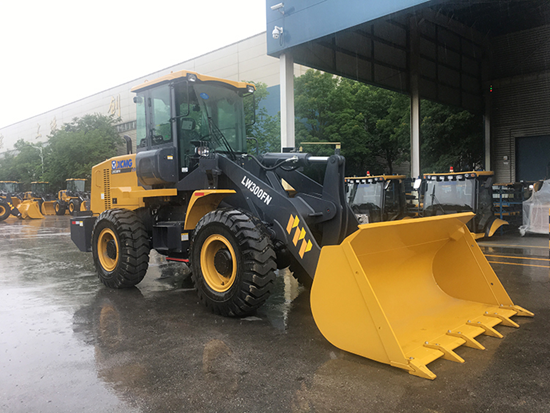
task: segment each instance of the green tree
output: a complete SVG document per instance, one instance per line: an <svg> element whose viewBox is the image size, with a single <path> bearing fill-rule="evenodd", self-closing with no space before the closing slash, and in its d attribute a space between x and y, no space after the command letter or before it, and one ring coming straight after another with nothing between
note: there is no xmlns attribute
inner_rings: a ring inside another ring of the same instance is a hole
<svg viewBox="0 0 550 413"><path fill-rule="evenodd" d="M43 179L43 165L41 155L43 150L41 144L35 144L19 139L14 146L14 150L4 154L3 158L0 161L0 180L12 180L22 182L27 188L32 181L38 181Z"/></svg>
<svg viewBox="0 0 550 413"><path fill-rule="evenodd" d="M259 153L274 152L280 152L280 120L279 116L272 116L268 115L266 107L259 105L269 94L266 84L261 82L254 82L248 81L256 86L256 91L253 96L245 97L244 104L246 124L246 129L247 137L256 139L257 143L253 140L249 141L248 146L249 153L255 153L257 147Z"/></svg>
<svg viewBox="0 0 550 413"><path fill-rule="evenodd" d="M304 141L339 141L342 145L342 153L346 158L346 175L363 175L367 170L373 174L394 173L396 166L410 160L410 99L406 95L313 70L309 70L295 81L296 139L298 147ZM421 105L421 160L424 171L447 171L451 165L457 170L470 169L481 163L483 154L482 121L481 116L459 109L424 100ZM304 146L304 150L317 154L329 154L332 147Z"/></svg>
<svg viewBox="0 0 550 413"><path fill-rule="evenodd" d="M447 172L452 165L455 171L464 171L473 169L477 166L483 164L484 149L483 134L483 120L481 115L476 115L467 111L428 101L422 101L421 110L421 157L422 169L423 173L434 172Z"/></svg>
<svg viewBox="0 0 550 413"><path fill-rule="evenodd" d="M393 172L394 164L407 159L409 144L403 145L406 140L404 123L407 122L407 98L397 93L367 85L362 83L313 70L308 70L305 75L295 80L296 135L297 147L301 142L308 141L318 142L322 141L341 142L342 146L341 152L346 158L346 175L363 175L368 171L375 173ZM311 146L303 149L318 154L330 154L332 147L321 148Z"/></svg>
<svg viewBox="0 0 550 413"><path fill-rule="evenodd" d="M64 189L66 178L90 178L92 166L116 155L118 149L123 142L118 134L114 125L115 118L98 114L86 115L81 118L75 118L48 136L48 145L44 150L44 155L46 170L44 178L51 183L53 188Z"/></svg>

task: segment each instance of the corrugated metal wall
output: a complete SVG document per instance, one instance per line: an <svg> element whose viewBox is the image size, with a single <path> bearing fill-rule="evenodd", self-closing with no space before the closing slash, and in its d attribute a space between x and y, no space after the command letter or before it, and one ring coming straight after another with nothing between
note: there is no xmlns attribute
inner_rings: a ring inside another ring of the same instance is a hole
<svg viewBox="0 0 550 413"><path fill-rule="evenodd" d="M550 135L550 26L544 26L535 29L519 32L493 39L491 43L492 59L492 82L493 90L490 94L492 136L491 167L495 172L497 181L503 183L516 181L516 155L515 151L517 138Z"/></svg>

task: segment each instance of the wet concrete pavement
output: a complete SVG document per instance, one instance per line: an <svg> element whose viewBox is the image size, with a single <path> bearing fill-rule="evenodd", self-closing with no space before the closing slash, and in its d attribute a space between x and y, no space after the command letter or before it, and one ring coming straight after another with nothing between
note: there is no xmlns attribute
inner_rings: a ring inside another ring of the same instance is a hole
<svg viewBox="0 0 550 413"><path fill-rule="evenodd" d="M462 346L455 351L467 361L463 365L439 359L428 366L439 377L431 381L409 375L405 371L343 352L327 342L317 329L311 315L308 292L299 287L288 272L279 274L274 294L255 316L242 319L230 319L214 315L199 304L195 293L188 285L185 266L169 262L152 252L150 268L143 282L132 290L110 290L102 286L95 275L90 253L80 253L70 240L68 217L49 217L43 220L25 221L10 219L0 224L0 411L5 412L438 412L550 412L550 335L548 238L539 237L499 237L479 243L514 302L534 312L535 318L515 317L521 328L497 326L504 339L480 336L485 352Z"/></svg>

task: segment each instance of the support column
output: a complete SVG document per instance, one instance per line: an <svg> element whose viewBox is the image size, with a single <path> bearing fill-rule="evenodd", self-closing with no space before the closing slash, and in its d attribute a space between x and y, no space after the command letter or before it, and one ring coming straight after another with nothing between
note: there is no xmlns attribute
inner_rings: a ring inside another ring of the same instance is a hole
<svg viewBox="0 0 550 413"><path fill-rule="evenodd" d="M419 36L416 17L413 16L410 20L410 90L411 96L410 105L411 113L410 120L411 128L410 132L411 146L411 177L416 178L420 176L421 169L420 166L420 108L419 85Z"/></svg>
<svg viewBox="0 0 550 413"><path fill-rule="evenodd" d="M295 148L295 123L294 100L294 67L292 54L281 54L279 58L280 60L280 88L281 122L281 148Z"/></svg>
<svg viewBox="0 0 550 413"><path fill-rule="evenodd" d="M491 168L491 119L490 115L491 111L491 99L489 94L487 94L485 99L486 105L485 104L484 125L484 148L485 152L484 163L484 169L487 171L493 170Z"/></svg>
<svg viewBox="0 0 550 413"><path fill-rule="evenodd" d="M419 96L418 89L411 91L411 99L410 103L411 109L411 178L416 178L420 176L420 106L420 101Z"/></svg>

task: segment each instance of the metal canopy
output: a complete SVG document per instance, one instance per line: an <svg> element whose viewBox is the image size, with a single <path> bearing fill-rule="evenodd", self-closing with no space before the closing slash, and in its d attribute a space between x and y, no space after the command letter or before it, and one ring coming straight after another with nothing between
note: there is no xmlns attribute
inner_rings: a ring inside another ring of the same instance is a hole
<svg viewBox="0 0 550 413"><path fill-rule="evenodd" d="M491 61L491 38L548 24L550 20L550 3L546 0L514 0L492 1L461 0L457 1L430 1L399 11L298 44L293 44L291 40L285 48L271 42L270 13L277 13L268 9L268 54L276 56L282 53L290 53L296 63L382 87L411 94L411 60L418 68L418 86L420 98L427 99L481 113L485 110L483 95L488 82L494 78L493 72L498 72L498 62ZM284 26L284 37L292 40L293 26L307 17L308 10L303 11L299 19L291 19L292 9L275 22ZM345 9L347 2L339 2L339 7ZM321 5L310 4L310 10ZM365 2L365 8L372 2Z"/></svg>

